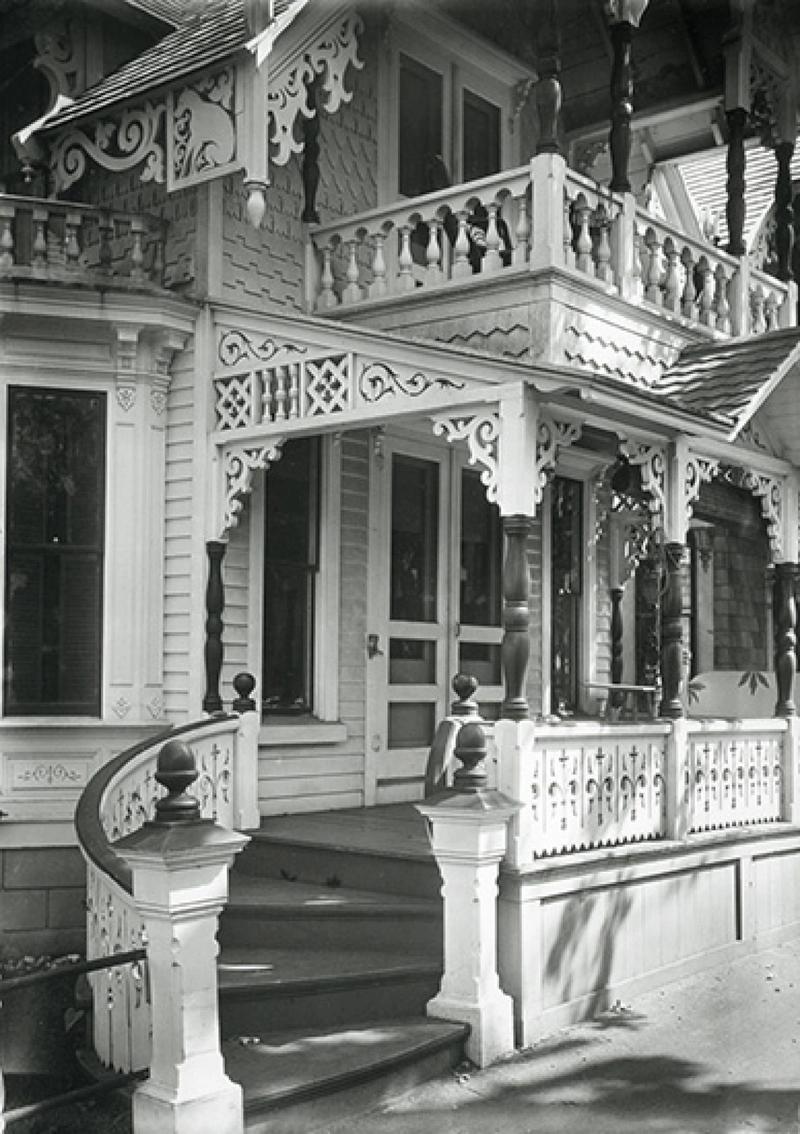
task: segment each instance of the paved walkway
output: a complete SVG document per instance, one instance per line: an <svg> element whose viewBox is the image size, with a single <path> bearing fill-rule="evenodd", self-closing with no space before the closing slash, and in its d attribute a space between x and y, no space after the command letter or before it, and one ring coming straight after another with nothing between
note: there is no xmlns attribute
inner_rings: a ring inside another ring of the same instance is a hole
<svg viewBox="0 0 800 1134"><path fill-rule="evenodd" d="M800 1134L800 940L672 984L622 1005L596 1021L555 1032L530 1049L491 1068L425 1087L363 1118L330 1127L328 1134L493 1134Z"/></svg>

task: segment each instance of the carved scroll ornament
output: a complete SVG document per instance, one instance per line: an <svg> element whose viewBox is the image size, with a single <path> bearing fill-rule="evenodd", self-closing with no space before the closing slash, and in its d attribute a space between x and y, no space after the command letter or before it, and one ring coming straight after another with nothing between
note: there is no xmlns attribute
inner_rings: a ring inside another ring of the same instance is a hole
<svg viewBox="0 0 800 1134"><path fill-rule="evenodd" d="M80 129L75 128L62 135L54 145L51 154L51 164L57 193L62 192L81 178L85 170L87 157L103 168L113 172L124 172L143 162L141 180L163 182L165 174L164 148L158 138L161 121L164 114L164 105L147 101L143 107L125 110L117 121L104 121L96 124L93 138Z"/></svg>
<svg viewBox="0 0 800 1134"><path fill-rule="evenodd" d="M486 498L490 503L497 502L499 488L498 481L499 413L495 411L488 411L483 413L453 417L440 416L434 419L433 431L436 436L444 435L449 442L466 441L469 454L469 464L483 466L479 477L486 490Z"/></svg>
<svg viewBox="0 0 800 1134"><path fill-rule="evenodd" d="M261 445L241 446L225 451L224 462L225 495L221 535L237 526L244 503L243 497L252 491L252 480L254 472L267 468L281 457L284 438L279 437Z"/></svg>

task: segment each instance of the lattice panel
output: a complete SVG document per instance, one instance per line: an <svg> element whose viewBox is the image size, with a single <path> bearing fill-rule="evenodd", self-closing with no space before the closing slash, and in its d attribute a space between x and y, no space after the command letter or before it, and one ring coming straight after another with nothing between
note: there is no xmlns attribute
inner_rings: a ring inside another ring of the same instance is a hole
<svg viewBox="0 0 800 1134"><path fill-rule="evenodd" d="M246 427L254 423L255 388L256 382L255 374L252 372L242 375L215 380L216 400L215 407L217 419L217 426L221 431Z"/></svg>
<svg viewBox="0 0 800 1134"><path fill-rule="evenodd" d="M352 357L349 353L317 360L310 360L305 363L305 416L329 415L347 411L352 407Z"/></svg>

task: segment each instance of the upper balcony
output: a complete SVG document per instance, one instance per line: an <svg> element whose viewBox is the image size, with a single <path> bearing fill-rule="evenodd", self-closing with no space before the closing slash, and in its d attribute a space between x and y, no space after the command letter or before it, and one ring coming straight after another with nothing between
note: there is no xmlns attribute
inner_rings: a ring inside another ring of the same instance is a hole
<svg viewBox="0 0 800 1134"><path fill-rule="evenodd" d="M526 166L312 228L308 299L311 310L345 320L421 335L547 363L585 366L646 382L690 342L754 335L797 324L796 287L752 266L749 258L730 255L712 242L688 235L638 205L633 196L610 191L569 168L560 156L542 153Z"/></svg>
<svg viewBox="0 0 800 1134"><path fill-rule="evenodd" d="M153 291L163 289L165 225L158 217L118 212L83 204L0 193L0 282L46 281L66 285Z"/></svg>

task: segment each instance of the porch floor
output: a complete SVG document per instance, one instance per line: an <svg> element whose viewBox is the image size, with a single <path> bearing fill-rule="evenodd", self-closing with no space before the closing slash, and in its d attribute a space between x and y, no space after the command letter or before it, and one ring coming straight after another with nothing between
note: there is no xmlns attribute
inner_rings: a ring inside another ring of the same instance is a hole
<svg viewBox="0 0 800 1134"><path fill-rule="evenodd" d="M408 859L431 860L432 856L424 818L410 802L361 808L293 814L263 818L258 832L272 841L283 841L310 846L322 846L332 849Z"/></svg>

